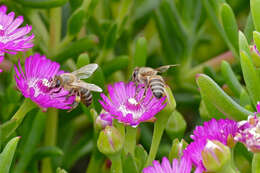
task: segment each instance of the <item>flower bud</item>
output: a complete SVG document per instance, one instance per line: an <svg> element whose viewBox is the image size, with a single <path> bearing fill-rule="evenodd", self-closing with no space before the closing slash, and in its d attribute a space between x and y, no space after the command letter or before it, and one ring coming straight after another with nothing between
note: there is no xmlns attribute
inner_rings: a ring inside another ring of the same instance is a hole
<svg viewBox="0 0 260 173"><path fill-rule="evenodd" d="M171 161L175 158L181 158L182 154L183 156L183 151L188 145L188 143L184 140L182 139L180 142L179 139L174 139L173 141L171 150L169 156L169 160Z"/></svg>
<svg viewBox="0 0 260 173"><path fill-rule="evenodd" d="M112 126L112 123L113 119L111 115L109 113L105 112L103 113L101 113L96 119L96 127L99 129L103 129L107 126Z"/></svg>
<svg viewBox="0 0 260 173"><path fill-rule="evenodd" d="M225 145L218 141L212 140L214 141L208 140L202 152L203 164L207 170L207 171L212 172L216 172L222 170L226 165L230 163L231 155L231 153L229 147L225 146Z"/></svg>
<svg viewBox="0 0 260 173"><path fill-rule="evenodd" d="M186 126L186 122L182 116L178 111L175 111L171 114L166 126L166 132L168 136L172 139L176 138L177 137L179 138L183 136L185 130L187 125Z"/></svg>
<svg viewBox="0 0 260 173"><path fill-rule="evenodd" d="M115 127L111 126L106 126L106 128L100 132L100 134L97 143L98 148L100 152L107 155L114 154L118 152L122 149L124 141L124 140L120 133Z"/></svg>

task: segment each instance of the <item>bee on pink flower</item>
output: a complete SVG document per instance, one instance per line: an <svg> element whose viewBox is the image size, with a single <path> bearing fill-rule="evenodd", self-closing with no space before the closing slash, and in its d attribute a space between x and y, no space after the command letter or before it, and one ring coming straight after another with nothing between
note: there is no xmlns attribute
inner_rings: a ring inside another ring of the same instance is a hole
<svg viewBox="0 0 260 173"><path fill-rule="evenodd" d="M42 108L46 109L50 107L61 109L69 109L72 107L70 106L74 101L76 96L67 97L69 91L62 89L58 92L50 90L51 83L51 79L56 75L62 74L64 72L60 70L60 66L58 63L54 62L39 54L35 54L25 59L25 72L22 68L20 62L18 62L18 69L15 64L15 71L16 73L15 78L17 87L26 98L29 98Z"/></svg>

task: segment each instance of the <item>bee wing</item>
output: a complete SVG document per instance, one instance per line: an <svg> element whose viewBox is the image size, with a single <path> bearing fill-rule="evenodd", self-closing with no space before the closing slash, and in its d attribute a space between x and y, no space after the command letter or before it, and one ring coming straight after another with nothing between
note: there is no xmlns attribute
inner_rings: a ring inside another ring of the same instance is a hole
<svg viewBox="0 0 260 173"><path fill-rule="evenodd" d="M77 76L78 79L84 79L90 77L93 73L98 67L98 65L96 64L89 64L87 65L86 65L77 70L76 70L71 73L75 75L76 76Z"/></svg>
<svg viewBox="0 0 260 173"><path fill-rule="evenodd" d="M176 66L179 66L179 64L174 64L172 65L167 65L156 68L155 70L159 72L160 73L166 72L169 68Z"/></svg>
<svg viewBox="0 0 260 173"><path fill-rule="evenodd" d="M81 87L87 89L91 91L98 92L102 92L103 90L98 86L94 84L87 83L83 81L82 81L78 80L80 81L74 82L71 84L72 86Z"/></svg>

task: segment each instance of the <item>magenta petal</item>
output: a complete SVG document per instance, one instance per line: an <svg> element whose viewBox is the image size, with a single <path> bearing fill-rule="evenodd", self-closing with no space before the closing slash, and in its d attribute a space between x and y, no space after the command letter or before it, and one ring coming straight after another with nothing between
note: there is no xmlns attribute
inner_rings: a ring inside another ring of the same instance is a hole
<svg viewBox="0 0 260 173"><path fill-rule="evenodd" d="M25 71L24 73L19 60L18 64L20 71L18 69L16 65L14 66L16 74L15 78L17 87L25 97L29 97L33 101L42 108L47 108L52 107L60 109L70 109L70 105L74 102L75 98L76 97L72 96L67 99L64 99L69 92L63 89L59 93L53 92L49 88L49 81L50 77L54 77L59 70L59 64L50 60L45 58L46 57L36 54L25 59Z"/></svg>

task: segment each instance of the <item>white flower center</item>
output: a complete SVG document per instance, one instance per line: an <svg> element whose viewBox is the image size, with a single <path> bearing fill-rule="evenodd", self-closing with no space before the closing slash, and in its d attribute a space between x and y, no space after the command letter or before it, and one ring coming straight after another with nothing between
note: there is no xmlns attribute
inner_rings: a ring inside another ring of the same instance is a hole
<svg viewBox="0 0 260 173"><path fill-rule="evenodd" d="M136 100L133 98L129 98L128 101L130 104L137 105L138 104Z"/></svg>
<svg viewBox="0 0 260 173"><path fill-rule="evenodd" d="M50 87L51 85L52 84L48 81L50 80L44 79L43 78L42 83L43 85L47 87Z"/></svg>
<svg viewBox="0 0 260 173"><path fill-rule="evenodd" d="M29 88L33 88L34 90L34 97L36 97L40 94L44 92L40 89L42 88L39 88L38 83L40 80L36 78L32 78L32 79L28 81L28 84ZM41 79L41 82L42 86L49 87L50 87L50 81L49 83L48 79Z"/></svg>
<svg viewBox="0 0 260 173"><path fill-rule="evenodd" d="M121 104L119 108L119 109L123 114L123 116L126 116L128 114L132 114L133 118L133 119L138 120L142 115L144 111L139 104L135 98L128 98L126 102L126 103Z"/></svg>
<svg viewBox="0 0 260 173"><path fill-rule="evenodd" d="M3 25L0 24L0 30L3 30Z"/></svg>

